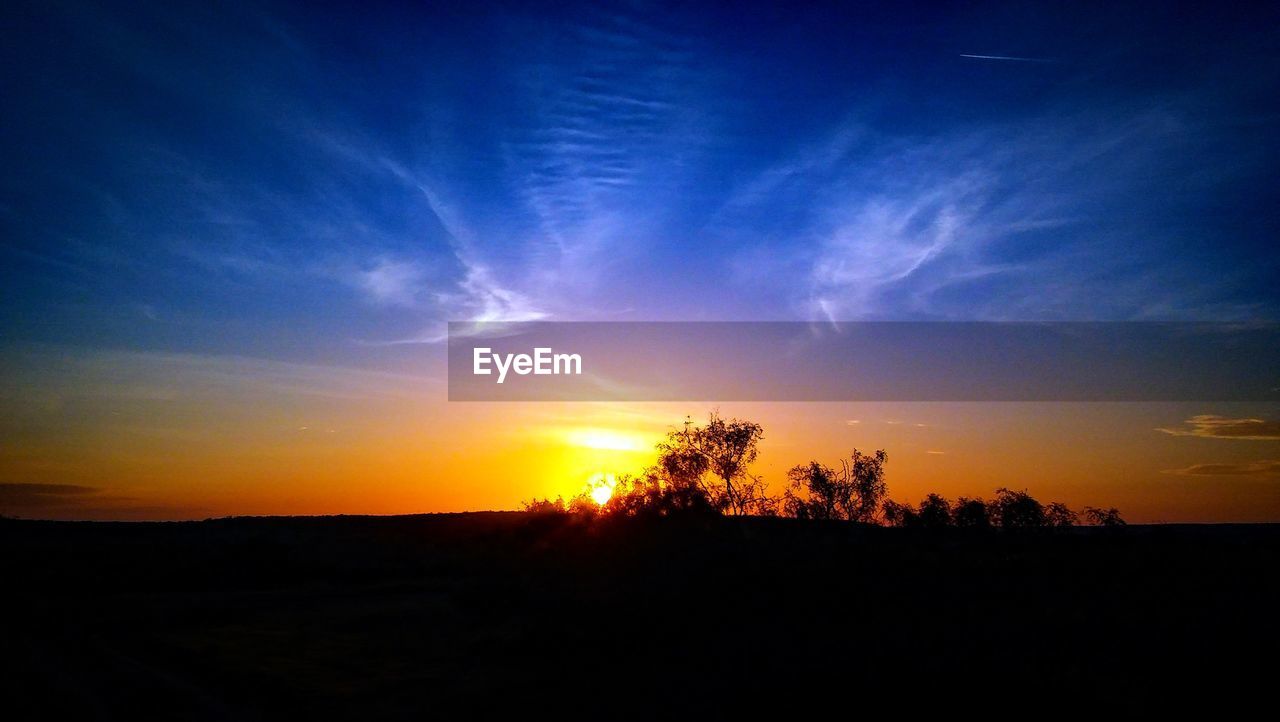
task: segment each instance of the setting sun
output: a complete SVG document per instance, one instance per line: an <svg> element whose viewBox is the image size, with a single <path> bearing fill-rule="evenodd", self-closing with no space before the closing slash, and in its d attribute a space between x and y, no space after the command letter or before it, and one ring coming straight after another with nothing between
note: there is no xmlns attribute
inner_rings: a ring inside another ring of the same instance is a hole
<svg viewBox="0 0 1280 722"><path fill-rule="evenodd" d="M614 474L608 473L598 473L591 476L587 483L589 490L589 495L596 504L602 506L609 501L613 493L614 488L616 484L616 478Z"/></svg>
<svg viewBox="0 0 1280 722"><path fill-rule="evenodd" d="M593 489L590 494L592 499L599 505L604 505L611 498L613 490L611 486L600 486Z"/></svg>

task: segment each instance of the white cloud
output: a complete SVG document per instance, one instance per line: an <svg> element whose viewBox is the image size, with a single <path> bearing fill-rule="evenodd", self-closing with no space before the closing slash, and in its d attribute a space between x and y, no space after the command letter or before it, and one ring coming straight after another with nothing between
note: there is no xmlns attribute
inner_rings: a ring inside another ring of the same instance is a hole
<svg viewBox="0 0 1280 722"><path fill-rule="evenodd" d="M1153 179L1166 173L1187 146L1194 109L1155 101L1130 108L1055 113L934 136L910 136L872 130L855 120L842 122L828 137L743 184L716 216L717 230L735 238L776 238L773 255L805 259L807 269L799 279L775 263L773 277L746 279L755 285L773 280L790 296L796 310L811 319L833 320L939 318L994 320L1236 318L1257 310L1210 300L1232 279L1180 278L1186 269L1155 250L1178 239L1152 237L1148 220L1135 213L1117 215L1113 199L1154 192ZM1215 166L1222 175L1237 172L1238 160L1223 158ZM1193 181L1159 197L1168 203L1175 193L1193 194ZM742 253L760 257L769 254L745 241Z"/></svg>
<svg viewBox="0 0 1280 722"><path fill-rule="evenodd" d="M461 286L467 294L467 301L470 305L467 320L479 322L520 322L544 319L549 315L535 306L527 296L495 283L488 269L480 266L471 266Z"/></svg>
<svg viewBox="0 0 1280 722"><path fill-rule="evenodd" d="M377 258L372 267L357 272L354 280L357 286L367 294L372 301L379 304L411 307L416 305L418 296L423 290L426 274L423 268L415 262L382 258Z"/></svg>

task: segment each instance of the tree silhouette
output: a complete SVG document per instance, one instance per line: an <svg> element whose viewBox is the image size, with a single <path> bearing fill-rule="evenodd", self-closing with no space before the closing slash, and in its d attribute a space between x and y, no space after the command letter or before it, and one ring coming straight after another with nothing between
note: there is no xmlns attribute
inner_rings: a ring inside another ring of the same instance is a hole
<svg viewBox="0 0 1280 722"><path fill-rule="evenodd" d="M789 487L784 493L783 507L785 515L802 519L828 519L847 518L841 511L849 506L845 498L850 487L841 481L836 470L811 460L807 465L798 465L788 472Z"/></svg>
<svg viewBox="0 0 1280 722"><path fill-rule="evenodd" d="M602 508L605 513L629 517L664 516L710 516L721 512L700 484L686 479L673 480L661 467L652 467L639 476L623 475L618 477L612 495Z"/></svg>
<svg viewBox="0 0 1280 722"><path fill-rule="evenodd" d="M932 529L946 528L952 524L953 517L950 502L940 495L931 493L921 502L918 508L919 523L921 527Z"/></svg>
<svg viewBox="0 0 1280 722"><path fill-rule="evenodd" d="M1060 502L1053 502L1044 507L1044 514L1045 522L1048 526L1061 528L1074 526L1078 520L1078 514Z"/></svg>
<svg viewBox="0 0 1280 722"><path fill-rule="evenodd" d="M843 460L839 471L815 461L796 466L788 472L789 487L784 494L783 509L788 516L807 519L839 519L868 522L873 520L887 489L884 477L884 465L888 457L882 449L868 455L854 449L849 460Z"/></svg>
<svg viewBox="0 0 1280 722"><path fill-rule="evenodd" d="M1027 529L1040 528L1045 525L1045 513L1043 505L1024 490L1014 491L1003 487L996 490L996 498L991 504L991 515L999 527L1006 529Z"/></svg>
<svg viewBox="0 0 1280 722"><path fill-rule="evenodd" d="M566 511L565 503L562 497L558 497L554 500L547 498L541 499L535 498L531 500L523 502L523 510L532 514L565 513Z"/></svg>
<svg viewBox="0 0 1280 722"><path fill-rule="evenodd" d="M951 504L945 497L931 493L915 507L910 505L887 500L882 503L881 508L885 523L891 526L911 528L944 529L954 525L954 515Z"/></svg>
<svg viewBox="0 0 1280 722"><path fill-rule="evenodd" d="M690 515L774 516L780 512L796 519L876 522L879 514L889 526L941 529L952 527L968 529L1030 529L1072 527L1082 516L1058 501L1043 505L1025 490L997 489L994 500L961 497L954 503L931 492L916 506L886 500L885 450L865 454L856 449L836 468L812 461L793 467L787 474L788 485L781 499L767 496L765 483L748 470L757 458L764 428L751 421L724 418L714 411L702 427L687 418L681 428L670 431L656 447L659 454L656 463L637 475L619 474L610 499L601 506L592 499L589 488L569 500L536 499L523 503L526 511L539 514L554 513L590 516L601 514L628 517ZM1082 513L1087 524L1116 527L1126 524L1117 510L1088 507Z"/></svg>
<svg viewBox="0 0 1280 722"><path fill-rule="evenodd" d="M1095 507L1086 507L1083 512L1085 518L1088 524L1107 527L1121 527L1127 525L1116 508L1103 509Z"/></svg>
<svg viewBox="0 0 1280 722"><path fill-rule="evenodd" d="M587 491L583 491L573 497L568 503L566 509L568 513L576 515L593 515L600 511L600 507Z"/></svg>
<svg viewBox="0 0 1280 722"><path fill-rule="evenodd" d="M882 502L882 512L886 525L900 527L914 527L919 526L919 514L915 507L890 500Z"/></svg>
<svg viewBox="0 0 1280 722"><path fill-rule="evenodd" d="M865 455L854 449L850 459L845 465L845 474L854 487L854 496L855 504L849 518L858 521L869 522L874 520L876 513L887 493L884 468L888 456L884 450L878 450L870 455Z"/></svg>
<svg viewBox="0 0 1280 722"><path fill-rule="evenodd" d="M992 525L987 502L979 498L960 497L955 503L952 514L954 525L959 528L974 529L989 529Z"/></svg>
<svg viewBox="0 0 1280 722"><path fill-rule="evenodd" d="M751 513L769 505L769 500L764 495L764 484L747 473L748 466L758 457L758 445L763 436L763 427L755 422L724 418L712 411L706 426L698 426L687 419L682 429L672 431L658 446L659 458L658 464L676 485L699 483L712 501L725 512L736 515Z"/></svg>

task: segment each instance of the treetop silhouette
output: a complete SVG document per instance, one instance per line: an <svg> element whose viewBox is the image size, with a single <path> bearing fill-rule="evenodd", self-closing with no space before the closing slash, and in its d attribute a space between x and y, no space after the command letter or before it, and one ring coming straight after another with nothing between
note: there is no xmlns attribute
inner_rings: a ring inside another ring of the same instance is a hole
<svg viewBox="0 0 1280 722"><path fill-rule="evenodd" d="M953 502L934 492L913 506L888 499L886 476L887 453L881 449L867 454L855 449L834 468L814 460L790 468L782 497L769 496L766 483L749 470L759 455L759 443L764 438L763 426L754 422L724 417L713 411L703 426L688 419L656 445L658 461L637 475L619 474L609 500L598 505L586 490L569 500L535 499L524 504L525 511L536 513L567 513L593 516L599 514L626 517L663 516L783 516L805 520L831 520L925 529L989 529L1024 530L1072 527L1082 519L1091 526L1122 527L1125 523L1116 508L1087 507L1079 514L1060 502L1042 504L1025 490L997 489L992 500L962 497Z"/></svg>

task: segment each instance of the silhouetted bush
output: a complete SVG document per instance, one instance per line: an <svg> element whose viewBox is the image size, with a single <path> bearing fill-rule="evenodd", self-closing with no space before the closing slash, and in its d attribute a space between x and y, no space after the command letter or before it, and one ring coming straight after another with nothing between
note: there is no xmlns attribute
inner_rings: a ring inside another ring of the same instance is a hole
<svg viewBox="0 0 1280 722"><path fill-rule="evenodd" d="M633 517L658 516L709 516L721 513L720 508L700 485L687 479L671 478L660 468L655 467L638 476L623 475L618 477L611 497L602 509L605 513Z"/></svg>
<svg viewBox="0 0 1280 722"><path fill-rule="evenodd" d="M808 465L800 465L793 468L788 472L790 487L784 492L783 509L787 516L802 519L828 519L847 518L846 512L849 487L841 482L836 471L815 461L811 461Z"/></svg>
<svg viewBox="0 0 1280 722"><path fill-rule="evenodd" d="M915 527L919 525L919 515L915 507L890 500L885 500L882 505L882 512L885 523L890 526L905 527Z"/></svg>
<svg viewBox="0 0 1280 722"><path fill-rule="evenodd" d="M854 448L850 459L841 461L841 469L837 470L814 461L793 468L788 472L789 486L784 495L783 510L786 515L804 519L839 519L867 522L873 521L887 490L884 468L888 456L882 449L867 455Z"/></svg>
<svg viewBox="0 0 1280 722"><path fill-rule="evenodd" d="M590 495L588 491L583 491L571 499L567 505L567 513L580 516L593 516L600 511L600 506Z"/></svg>
<svg viewBox="0 0 1280 722"><path fill-rule="evenodd" d="M523 502L522 506L524 511L534 514L562 514L567 513L563 497L557 497L555 500L535 498L531 500Z"/></svg>
<svg viewBox="0 0 1280 722"><path fill-rule="evenodd" d="M688 420L657 445L657 462L639 475L620 475L608 501L601 507L586 490L569 500L535 499L524 504L525 511L593 516L599 513L622 516L731 515L775 516L779 513L798 519L875 522L880 515L886 525L933 529L958 528L976 530L997 528L1018 530L1072 527L1079 522L1081 516L1060 502L1042 504L1025 490L997 489L994 500L961 497L953 504L941 495L930 493L916 506L886 500L885 466L888 456L883 449L867 455L856 449L836 468L813 461L793 467L787 474L788 485L782 498L767 496L765 483L747 470L757 456L764 429L754 422L724 418L713 412L703 427ZM1087 524L1116 527L1126 524L1117 510L1088 507L1082 513Z"/></svg>
<svg viewBox="0 0 1280 722"><path fill-rule="evenodd" d="M777 501L766 496L764 483L748 472L748 467L758 457L758 445L763 436L763 427L753 422L735 419L725 419L713 412L704 426L697 426L687 419L682 429L671 431L663 442L658 444L659 458L657 465L663 476L679 490L698 485L715 507L725 513L740 515L772 513Z"/></svg>
<svg viewBox="0 0 1280 722"><path fill-rule="evenodd" d="M919 525L924 528L935 529L946 528L952 524L952 514L950 502L940 495L931 493L921 502L918 508Z"/></svg>
<svg viewBox="0 0 1280 722"><path fill-rule="evenodd" d="M961 497L956 501L952 513L953 522L956 527L968 529L989 529L992 525L987 502L979 498L975 499Z"/></svg>
<svg viewBox="0 0 1280 722"><path fill-rule="evenodd" d="M1044 507L1044 513L1045 524L1050 527L1063 528L1074 526L1078 520L1078 514L1069 508L1065 504L1058 502L1053 502Z"/></svg>
<svg viewBox="0 0 1280 722"><path fill-rule="evenodd" d="M967 529L989 529L995 526L1007 529L1036 529L1074 526L1079 516L1064 504L1056 502L1044 506L1025 491L1016 491L1000 488L994 501L962 497L953 504L939 494L930 494L915 507L891 501L885 501L882 507L885 522L892 526L942 529L951 527Z"/></svg>
<svg viewBox="0 0 1280 722"><path fill-rule="evenodd" d="M1095 507L1086 507L1083 512L1085 518L1088 524L1107 527L1121 527L1127 525L1116 508L1103 509Z"/></svg>
<svg viewBox="0 0 1280 722"><path fill-rule="evenodd" d="M534 514L551 514L594 515L600 511L600 507L589 495L588 491L583 491L566 502L561 496L554 499L534 499L523 503L524 511Z"/></svg>
<svg viewBox="0 0 1280 722"><path fill-rule="evenodd" d="M951 504L947 499L937 494L930 494L915 507L888 500L882 502L882 512L885 523L889 525L908 528L943 529L953 526L954 518Z"/></svg>
<svg viewBox="0 0 1280 722"><path fill-rule="evenodd" d="M996 499L990 503L989 510L994 523L1003 529L1037 529L1045 526L1045 512L1042 504L1025 491L1014 491L1003 487L996 490Z"/></svg>

